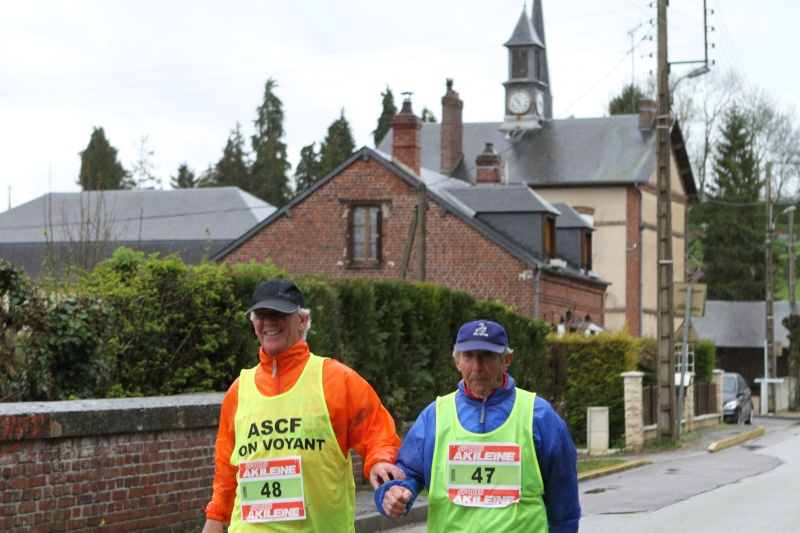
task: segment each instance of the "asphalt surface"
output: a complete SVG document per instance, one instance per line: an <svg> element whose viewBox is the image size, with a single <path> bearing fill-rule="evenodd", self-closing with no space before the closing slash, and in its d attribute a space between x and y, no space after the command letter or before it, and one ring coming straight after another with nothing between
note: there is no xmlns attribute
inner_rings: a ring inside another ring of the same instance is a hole
<svg viewBox="0 0 800 533"><path fill-rule="evenodd" d="M634 453L625 452L612 455L607 458L622 459L631 463L582 476L580 480L581 504L589 513L594 506L602 507L606 513L618 507L617 512L637 512L625 503L630 500L616 490L599 490L587 496L586 491L604 487L607 483L597 482L598 477L612 476L624 469L635 468L642 471L643 478L662 470L674 476L678 487L684 479L692 484L707 483L710 491L719 481L710 479L704 480L692 466L692 461L699 461L710 453L732 447L762 435L764 430L757 417L753 425L720 424L707 428L703 428L681 435L680 447L661 447L647 444L642 452ZM355 525L356 533L375 533L397 529L399 533L424 531L427 514L427 500L423 497L418 498L411 512L403 520L390 520L380 515L375 508L372 489L367 486L356 492L356 514ZM751 464L754 473L775 467L769 463L773 458L763 457L764 464ZM648 490L648 484L644 482L636 489L639 497ZM731 480L742 477L742 470L730 471ZM682 469L676 470L670 463L681 458ZM663 498L663 492L652 494L653 498ZM790 413L789 417L800 421L800 417ZM686 477L691 472L691 481Z"/></svg>

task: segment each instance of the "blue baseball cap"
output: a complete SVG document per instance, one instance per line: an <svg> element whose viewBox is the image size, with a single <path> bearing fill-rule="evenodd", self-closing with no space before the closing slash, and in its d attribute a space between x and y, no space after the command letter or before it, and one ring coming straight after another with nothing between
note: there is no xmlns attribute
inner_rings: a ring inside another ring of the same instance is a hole
<svg viewBox="0 0 800 533"><path fill-rule="evenodd" d="M459 330L456 341L456 349L460 352L479 350L490 351L496 353L503 353L508 346L508 340L506 332L502 326L498 323L486 320L478 320L464 324Z"/></svg>

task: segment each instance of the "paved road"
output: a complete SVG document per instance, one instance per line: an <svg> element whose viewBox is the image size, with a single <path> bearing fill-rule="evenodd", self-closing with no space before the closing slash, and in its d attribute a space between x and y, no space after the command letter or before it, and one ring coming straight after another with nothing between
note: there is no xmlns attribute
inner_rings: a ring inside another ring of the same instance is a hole
<svg viewBox="0 0 800 533"><path fill-rule="evenodd" d="M581 500L583 511L580 533L614 533L622 531L660 533L679 531L709 533L743 531L800 532L800 507L797 503L797 494L800 489L800 427L793 422L759 418L756 423L765 426L765 435L741 445L713 454L701 452L657 463L620 474L581 483Z"/></svg>
<svg viewBox="0 0 800 533"><path fill-rule="evenodd" d="M654 464L609 476L581 482L580 487L583 512L580 528L581 533L649 532L728 533L739 531L800 532L800 507L797 503L797 495L800 490L800 426L797 421L758 417L755 424L766 427L765 435L741 445L712 454L707 452L704 445L695 447L687 446L677 452L664 452L640 458L652 460ZM426 524L415 524L406 527L387 530L393 533L425 533Z"/></svg>

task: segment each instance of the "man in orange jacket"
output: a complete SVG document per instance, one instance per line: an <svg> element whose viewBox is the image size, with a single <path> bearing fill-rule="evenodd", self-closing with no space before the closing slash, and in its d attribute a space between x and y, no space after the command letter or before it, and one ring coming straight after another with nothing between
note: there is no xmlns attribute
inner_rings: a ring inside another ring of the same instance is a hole
<svg viewBox="0 0 800 533"><path fill-rule="evenodd" d="M260 284L254 292L249 313L261 345L259 366L242 371L227 392L222 404L216 448L212 501L206 507L206 523L202 533L220 533L224 524L229 523L229 533L266 530L289 531L354 531L355 494L350 449L355 449L364 459L364 471L374 488L391 479L405 479L404 471L393 465L400 443L393 420L370 385L354 371L338 361L312 355L305 340L311 321L302 293L292 281L276 279Z"/></svg>

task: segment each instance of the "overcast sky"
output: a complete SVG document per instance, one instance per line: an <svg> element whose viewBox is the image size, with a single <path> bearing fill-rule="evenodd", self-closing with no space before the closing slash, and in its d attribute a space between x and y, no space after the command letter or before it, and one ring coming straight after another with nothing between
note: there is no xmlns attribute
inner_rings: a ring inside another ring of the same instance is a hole
<svg viewBox="0 0 800 533"><path fill-rule="evenodd" d="M119 161L129 169L144 135L163 189L184 161L199 174L219 159L231 130L239 123L248 141L267 78L275 77L284 106L287 153L294 166L301 147L324 139L328 127L343 109L358 146L373 146L372 133L381 111L381 92L391 86L399 108L403 91L413 92L412 101L417 115L427 106L439 120L446 79L451 78L464 103L464 122L501 122L505 101L502 84L507 78L507 51L502 45L510 37L524 6L531 14L531 0L407 0L401 3L372 0L287 1L283 0L0 0L0 211L19 205L48 192L78 192L79 154L87 145L94 127L103 127L110 143L119 150ZM607 103L634 77L642 83L656 67L656 0L543 0L545 35L556 118L604 116ZM717 71L734 70L775 98L782 108L800 109L800 70L797 58L800 3L796 0L707 0L710 14L709 55ZM669 61L698 61L704 57L702 0L669 0ZM673 65L673 79L698 66Z"/></svg>

